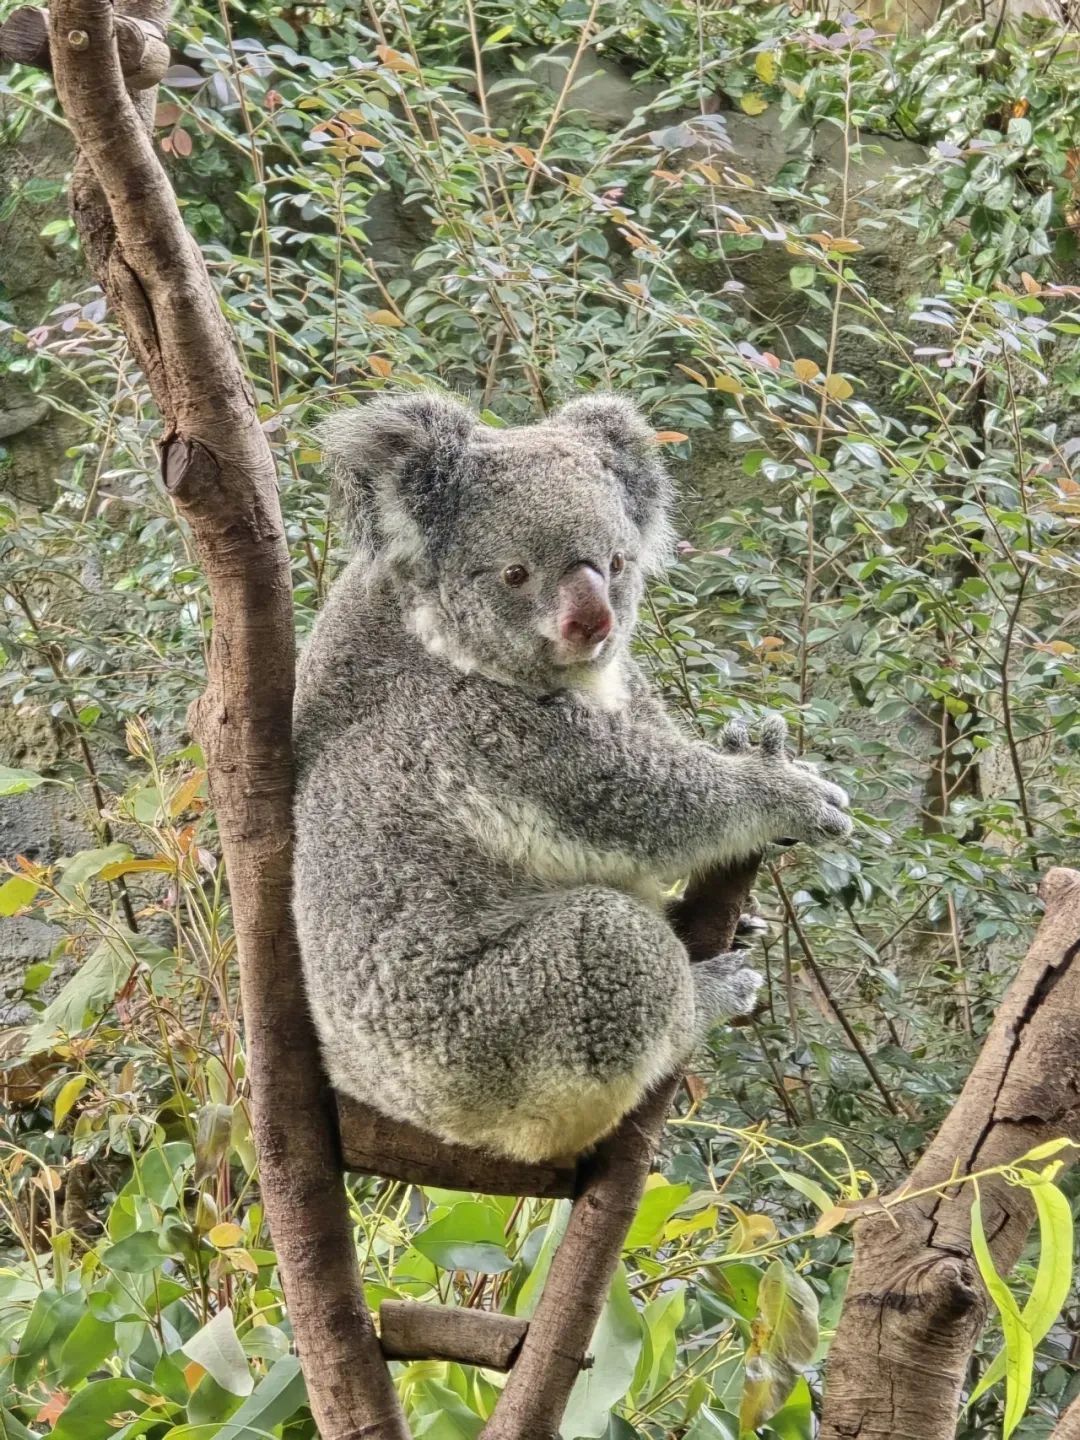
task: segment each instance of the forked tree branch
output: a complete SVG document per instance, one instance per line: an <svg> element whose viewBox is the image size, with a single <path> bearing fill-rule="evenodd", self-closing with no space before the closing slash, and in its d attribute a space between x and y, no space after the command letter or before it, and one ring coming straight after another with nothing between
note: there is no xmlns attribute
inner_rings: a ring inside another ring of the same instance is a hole
<svg viewBox="0 0 1080 1440"><path fill-rule="evenodd" d="M908 1181L907 1191L946 1187L857 1221L855 1229L855 1259L838 1330L829 1354L821 1440L954 1440L966 1368L987 1314L988 1299L971 1252L971 1184L946 1186L950 1178L1010 1164L1041 1143L1063 1137L1080 1141L1080 871L1058 869L1048 872L1040 891L1047 911L1030 950L1003 1001L981 1054L954 1108ZM980 1182L983 1223L997 1272L1008 1273L1020 1256L1034 1216L1029 1191L994 1175ZM1056 1433L1057 1440L1080 1440L1080 1416L1073 1410Z"/></svg>
<svg viewBox="0 0 1080 1440"><path fill-rule="evenodd" d="M260 1182L290 1314L317 1423L325 1440L406 1440L408 1431L365 1307L328 1100L305 1000L291 913L291 711L294 647L291 577L272 455L259 423L255 403L201 256L185 230L144 121L154 93L143 92L138 110L127 90L117 50L112 0L55 0L50 12L50 52L57 93L81 154L73 189L73 206L87 254L140 363L162 415L165 482L193 533L210 586L215 619L208 690L194 708L194 727L203 745L227 868L238 952Z"/></svg>

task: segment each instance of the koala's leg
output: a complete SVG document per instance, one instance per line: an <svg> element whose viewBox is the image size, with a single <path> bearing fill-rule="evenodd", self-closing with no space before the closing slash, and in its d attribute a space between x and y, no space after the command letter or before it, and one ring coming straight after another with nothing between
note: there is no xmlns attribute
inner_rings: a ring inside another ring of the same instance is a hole
<svg viewBox="0 0 1080 1440"><path fill-rule="evenodd" d="M446 1022L454 1037L444 1065L424 1088L435 1105L426 1122L447 1137L534 1161L579 1153L607 1134L652 1085L685 1061L700 1035L719 1017L751 1009L759 977L728 955L691 968L683 946L662 916L627 894L598 887L582 887L523 902L523 914L469 960Z"/></svg>

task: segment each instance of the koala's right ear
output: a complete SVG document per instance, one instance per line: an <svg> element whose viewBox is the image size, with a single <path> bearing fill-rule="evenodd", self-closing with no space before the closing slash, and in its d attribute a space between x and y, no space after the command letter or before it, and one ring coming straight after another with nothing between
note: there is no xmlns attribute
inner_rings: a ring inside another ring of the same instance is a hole
<svg viewBox="0 0 1080 1440"><path fill-rule="evenodd" d="M432 390L406 395L383 397L331 416L319 424L315 432L330 463L345 514L347 530L361 552L409 565L423 557L427 543L438 534L440 516L450 513L460 464L477 420L467 408L454 399Z"/></svg>

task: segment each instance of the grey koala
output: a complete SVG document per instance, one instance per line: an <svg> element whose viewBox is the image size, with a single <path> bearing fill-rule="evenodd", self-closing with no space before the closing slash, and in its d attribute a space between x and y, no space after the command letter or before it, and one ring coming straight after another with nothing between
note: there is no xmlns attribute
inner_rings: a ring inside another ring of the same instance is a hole
<svg viewBox="0 0 1080 1440"><path fill-rule="evenodd" d="M750 854L782 836L817 843L849 834L846 794L785 754L783 720L768 718L756 749L738 723L715 746L682 734L653 695L628 651L646 575L661 570L669 553L671 485L647 424L627 400L606 394L577 399L533 427L492 429L454 400L428 392L372 402L326 421L322 438L343 489L358 551L332 591L301 661L295 717L298 764L295 907L308 994L333 1085L392 1117L407 1119L440 1137L531 1161L575 1155L607 1133L653 1084L683 1062L713 1022L752 1010L761 979L737 953L692 966L664 915L665 887L713 862Z"/></svg>

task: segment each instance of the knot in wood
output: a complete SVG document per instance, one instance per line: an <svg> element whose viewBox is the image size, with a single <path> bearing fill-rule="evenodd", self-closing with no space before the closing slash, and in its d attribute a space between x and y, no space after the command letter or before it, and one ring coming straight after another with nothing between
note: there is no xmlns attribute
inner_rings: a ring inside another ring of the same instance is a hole
<svg viewBox="0 0 1080 1440"><path fill-rule="evenodd" d="M88 48L89 44L89 36L87 32L82 30L70 30L67 36L67 42L70 48L77 50L84 50Z"/></svg>
<svg viewBox="0 0 1080 1440"><path fill-rule="evenodd" d="M197 505L201 500L212 499L220 494L220 468L212 452L197 440L187 438L180 435L174 435L164 442L162 450L162 472L165 485L170 494L190 505Z"/></svg>

